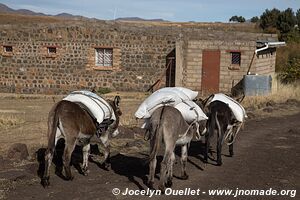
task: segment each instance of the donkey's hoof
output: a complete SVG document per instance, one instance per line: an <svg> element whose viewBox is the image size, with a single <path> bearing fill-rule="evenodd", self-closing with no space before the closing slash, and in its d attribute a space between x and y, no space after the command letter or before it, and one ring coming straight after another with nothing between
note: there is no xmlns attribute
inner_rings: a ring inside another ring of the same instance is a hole
<svg viewBox="0 0 300 200"><path fill-rule="evenodd" d="M158 188L161 192L161 194L165 194L165 186L161 185L159 185Z"/></svg>
<svg viewBox="0 0 300 200"><path fill-rule="evenodd" d="M68 176L66 176L66 180L68 181L72 181L74 178L74 176L72 175Z"/></svg>
<svg viewBox="0 0 300 200"><path fill-rule="evenodd" d="M111 164L106 162L103 164L104 169L108 171L110 170L111 166Z"/></svg>
<svg viewBox="0 0 300 200"><path fill-rule="evenodd" d="M217 161L217 166L221 166L222 165L222 161Z"/></svg>
<svg viewBox="0 0 300 200"><path fill-rule="evenodd" d="M182 180L186 180L190 177L186 174L185 174L181 176L181 177Z"/></svg>
<svg viewBox="0 0 300 200"><path fill-rule="evenodd" d="M89 172L89 170L85 171L83 171L82 174L84 176L88 176Z"/></svg>
<svg viewBox="0 0 300 200"><path fill-rule="evenodd" d="M50 185L49 178L50 177L43 177L41 180L41 185L45 188L49 186Z"/></svg>
<svg viewBox="0 0 300 200"><path fill-rule="evenodd" d="M173 183L172 184L172 180L168 180L165 185L167 188L171 188Z"/></svg>
<svg viewBox="0 0 300 200"><path fill-rule="evenodd" d="M88 175L90 171L86 168L82 168L81 173L82 175L87 176L88 176Z"/></svg>
<svg viewBox="0 0 300 200"><path fill-rule="evenodd" d="M147 184L150 189L154 189L154 182L152 181L148 181L148 183Z"/></svg>

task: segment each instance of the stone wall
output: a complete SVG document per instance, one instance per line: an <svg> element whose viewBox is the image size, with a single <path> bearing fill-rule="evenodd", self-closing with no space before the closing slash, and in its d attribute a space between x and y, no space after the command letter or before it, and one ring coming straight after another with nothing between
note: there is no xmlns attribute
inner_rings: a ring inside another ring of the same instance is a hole
<svg viewBox="0 0 300 200"><path fill-rule="evenodd" d="M203 49L221 49L221 75L220 90L227 90L231 85L231 80L239 80L247 68L251 56L255 48L255 41L261 36L274 38L274 35L264 35L251 33L231 32L191 27L169 26L131 25L127 23L99 21L95 22L62 23L21 25L0 25L0 32L0 87L0 92L60 94L79 89L106 88L124 91L146 91L164 73L166 65L166 57L179 43L183 45L182 69L183 73L181 85L197 90L201 90L201 68L202 62L201 53ZM106 68L95 66L95 50L99 47L108 47L113 49L113 66ZM241 69L237 71L228 70L229 55L226 51L231 49L239 49L243 52ZM13 46L13 53L4 52L3 45ZM47 51L50 46L56 48L56 53L52 54ZM257 69L262 70L260 64L256 64Z"/></svg>
<svg viewBox="0 0 300 200"><path fill-rule="evenodd" d="M116 30L112 28L103 26L75 25L54 25L56 26L23 27L7 26L0 30L1 45L11 45L13 48L13 53L9 55L1 48L0 64L0 91L5 92L30 93L62 93L78 89L86 88L88 89L104 87L110 88L114 90L126 90L145 91L149 86L155 82L166 64L165 55L175 48L175 39L169 40L168 35L141 31ZM109 69L94 69L95 63L95 47L112 47L114 56L113 61L113 67ZM49 47L56 47L57 51L55 55L49 55L47 49Z"/></svg>

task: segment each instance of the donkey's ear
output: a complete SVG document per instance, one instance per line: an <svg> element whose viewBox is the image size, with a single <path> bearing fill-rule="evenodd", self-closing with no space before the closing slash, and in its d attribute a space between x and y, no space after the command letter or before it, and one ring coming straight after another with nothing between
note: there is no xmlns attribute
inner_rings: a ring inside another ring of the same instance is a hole
<svg viewBox="0 0 300 200"><path fill-rule="evenodd" d="M114 101L114 103L118 108L121 100L120 96L115 96Z"/></svg>

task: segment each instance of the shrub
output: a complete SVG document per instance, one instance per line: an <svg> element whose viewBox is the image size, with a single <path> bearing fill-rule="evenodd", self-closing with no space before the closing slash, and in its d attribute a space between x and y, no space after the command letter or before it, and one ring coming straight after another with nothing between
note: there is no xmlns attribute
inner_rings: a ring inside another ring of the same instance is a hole
<svg viewBox="0 0 300 200"><path fill-rule="evenodd" d="M99 89L98 87L97 93L102 94L106 94L111 92L113 91L109 88L107 88L103 87L105 88L100 87Z"/></svg>
<svg viewBox="0 0 300 200"><path fill-rule="evenodd" d="M288 62L287 66L284 67L279 75L280 80L284 83L292 83L300 80L300 58L293 58Z"/></svg>

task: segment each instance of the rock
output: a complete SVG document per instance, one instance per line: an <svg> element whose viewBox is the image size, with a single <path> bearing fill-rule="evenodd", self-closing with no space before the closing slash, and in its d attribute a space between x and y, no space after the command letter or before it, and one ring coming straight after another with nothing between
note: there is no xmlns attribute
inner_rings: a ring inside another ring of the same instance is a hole
<svg viewBox="0 0 300 200"><path fill-rule="evenodd" d="M33 175L37 174L37 172L39 168L39 167L38 163L33 163L29 164L25 166L25 170L30 174L34 174Z"/></svg>
<svg viewBox="0 0 300 200"><path fill-rule="evenodd" d="M291 128L293 129L289 129L288 132L290 134L298 134L300 132L295 128Z"/></svg>
<svg viewBox="0 0 300 200"><path fill-rule="evenodd" d="M12 145L11 145L8 151L7 157L10 159L20 160L24 160L28 158L29 155L27 145L25 144L20 143L16 143Z"/></svg>
<svg viewBox="0 0 300 200"><path fill-rule="evenodd" d="M247 113L250 112L252 112L256 110L257 109L253 106L252 106L250 107L249 107L246 109Z"/></svg>
<svg viewBox="0 0 300 200"><path fill-rule="evenodd" d="M273 108L271 107L267 107L263 109L264 112L268 112L269 113L273 112Z"/></svg>
<svg viewBox="0 0 300 200"><path fill-rule="evenodd" d="M300 105L300 102L296 99L289 99L285 102L288 104L293 105Z"/></svg>
<svg viewBox="0 0 300 200"><path fill-rule="evenodd" d="M252 119L255 118L255 114L252 112L247 112L248 119Z"/></svg>
<svg viewBox="0 0 300 200"><path fill-rule="evenodd" d="M272 100L271 100L267 102L266 105L268 107L273 107L277 104Z"/></svg>
<svg viewBox="0 0 300 200"><path fill-rule="evenodd" d="M259 109L263 108L265 106L262 102L261 104L258 104L257 107Z"/></svg>

